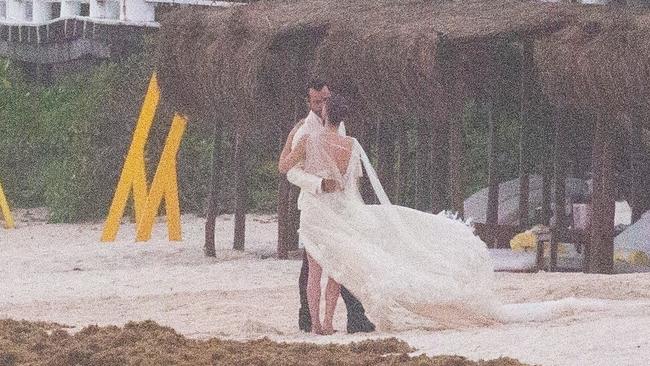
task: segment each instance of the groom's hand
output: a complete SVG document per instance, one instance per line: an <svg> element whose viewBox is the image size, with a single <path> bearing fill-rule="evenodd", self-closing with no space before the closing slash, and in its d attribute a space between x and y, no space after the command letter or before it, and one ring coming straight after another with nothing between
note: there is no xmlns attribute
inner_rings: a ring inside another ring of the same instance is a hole
<svg viewBox="0 0 650 366"><path fill-rule="evenodd" d="M338 187L337 181L332 179L323 178L321 184L321 188L323 192L327 193L331 193L336 191Z"/></svg>

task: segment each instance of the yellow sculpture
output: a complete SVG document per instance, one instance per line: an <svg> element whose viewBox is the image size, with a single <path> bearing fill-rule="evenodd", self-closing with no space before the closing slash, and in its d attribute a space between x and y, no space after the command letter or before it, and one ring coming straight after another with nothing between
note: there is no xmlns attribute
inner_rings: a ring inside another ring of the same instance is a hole
<svg viewBox="0 0 650 366"><path fill-rule="evenodd" d="M5 222L5 228L10 229L15 227L14 221L11 212L1 184L0 185L0 212Z"/></svg>
<svg viewBox="0 0 650 366"><path fill-rule="evenodd" d="M181 241L180 212L178 194L176 167L176 157L187 122L186 118L177 114L173 118L171 129L166 141L154 178L150 192L147 188L145 161L145 147L158 103L160 99L160 91L155 72L151 78L135 130L131 146L127 154L125 162L108 215L101 239L103 242L114 241L118 231L121 218L123 217L130 191L133 192L134 207L137 231L136 239L140 241L149 240L154 222L163 197L165 201L169 240Z"/></svg>

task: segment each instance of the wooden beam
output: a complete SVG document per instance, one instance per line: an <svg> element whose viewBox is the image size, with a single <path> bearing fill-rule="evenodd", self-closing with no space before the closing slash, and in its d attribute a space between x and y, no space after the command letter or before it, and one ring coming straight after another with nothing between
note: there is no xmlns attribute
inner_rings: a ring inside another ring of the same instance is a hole
<svg viewBox="0 0 650 366"><path fill-rule="evenodd" d="M613 249L615 201L614 160L613 143L611 133L603 116L597 114L592 153L593 179L591 241L587 268L589 273L613 273Z"/></svg>
<svg viewBox="0 0 650 366"><path fill-rule="evenodd" d="M533 102L533 96L534 76L533 72L534 62L533 58L534 44L532 40L528 39L522 42L521 67L520 111L520 119L521 125L520 130L519 153L519 207L518 211L520 228L525 229L529 227L529 191L530 155L529 148L530 118Z"/></svg>
<svg viewBox="0 0 650 366"><path fill-rule="evenodd" d="M246 174L245 151L245 136L241 131L237 131L235 139L235 144L233 157L233 161L235 176L235 213L233 249L243 251L245 246L245 229L246 213L247 197Z"/></svg>
<svg viewBox="0 0 650 366"><path fill-rule="evenodd" d="M212 167L210 177L210 186L208 198L208 202L206 216L204 254L209 257L213 257L216 256L215 244L215 222L218 211L218 197L220 186L222 166L221 148L222 146L222 127L220 121L214 123L213 138Z"/></svg>
<svg viewBox="0 0 650 366"><path fill-rule="evenodd" d="M483 104L485 114L488 124L488 197L486 217L486 224L489 226L493 226L498 224L499 197L499 177L497 159L496 126L493 113L493 100L491 92ZM491 245L495 243L487 243Z"/></svg>
<svg viewBox="0 0 650 366"><path fill-rule="evenodd" d="M554 153L553 157L554 171L554 210L555 222L553 226L553 234L551 240L551 244L550 263L549 267L550 271L555 271L557 266L557 246L558 242L557 238L562 236L566 227L566 199L565 195L566 173L564 161L564 129L566 122L566 111L556 111L554 118Z"/></svg>

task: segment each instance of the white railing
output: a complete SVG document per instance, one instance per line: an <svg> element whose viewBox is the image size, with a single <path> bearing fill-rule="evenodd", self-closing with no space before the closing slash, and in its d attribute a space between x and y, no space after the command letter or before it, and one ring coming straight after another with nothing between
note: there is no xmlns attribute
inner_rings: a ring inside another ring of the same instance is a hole
<svg viewBox="0 0 650 366"><path fill-rule="evenodd" d="M231 2L206 0L0 0L0 25L45 25L52 21L64 19L80 19L92 21L96 23L115 24L124 24L140 26L159 26L155 19L155 8L157 4L179 4L224 7L244 4Z"/></svg>

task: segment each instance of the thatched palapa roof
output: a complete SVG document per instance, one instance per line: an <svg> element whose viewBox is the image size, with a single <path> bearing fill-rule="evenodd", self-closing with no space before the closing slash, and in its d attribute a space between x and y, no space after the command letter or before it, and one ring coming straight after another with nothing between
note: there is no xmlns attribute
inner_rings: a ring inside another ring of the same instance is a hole
<svg viewBox="0 0 650 366"><path fill-rule="evenodd" d="M450 94L473 92L492 75L498 61L497 51L500 41L535 36L556 30L566 22L570 14L560 5L521 0L412 1L368 0L333 1L306 1L263 2L228 9L184 10L171 14L162 22L158 71L163 93L180 111L232 123L260 126L282 123L292 126L295 109L302 107L305 83L311 74L323 74L337 89L353 97L357 112L416 113L432 116L443 114Z"/></svg>
<svg viewBox="0 0 650 366"><path fill-rule="evenodd" d="M576 18L562 30L537 42L535 59L544 91L553 104L561 108L568 108L594 116L598 115L609 121L613 122L630 113L650 113L650 31L650 10L642 8L583 7L580 12L576 12ZM645 119L645 127L650 129L650 119Z"/></svg>

